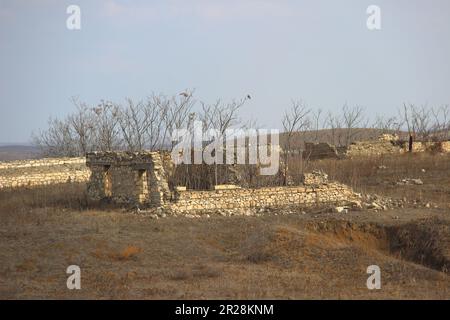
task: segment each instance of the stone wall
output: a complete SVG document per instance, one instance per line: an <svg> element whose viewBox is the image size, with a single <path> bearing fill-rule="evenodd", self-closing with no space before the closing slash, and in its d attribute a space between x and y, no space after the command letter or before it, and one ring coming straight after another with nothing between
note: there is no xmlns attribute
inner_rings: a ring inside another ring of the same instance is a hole
<svg viewBox="0 0 450 320"><path fill-rule="evenodd" d="M169 190L167 182L165 159L164 154L159 152L96 152L87 154L87 165L92 172L88 185L88 194L92 200L99 200L108 199L118 204L136 205L141 208L148 207L158 207L167 209L173 212L181 212L195 210L203 210L275 207L282 206L306 206L346 203L354 201L360 198L348 187L341 184L328 182L327 175L320 171L304 174L303 186L287 187L270 187L254 189L244 188L234 185L217 185L214 190L202 191L188 190L184 187L175 187L173 191Z"/></svg>
<svg viewBox="0 0 450 320"><path fill-rule="evenodd" d="M166 205L167 208L175 212L198 210L232 209L245 208L259 208L292 206L309 207L318 205L335 204L346 204L354 201L358 201L359 197L348 187L344 185L336 183L328 183L316 187L310 186L276 187L271 187L255 189L226 189L210 191L178 191L174 200Z"/></svg>
<svg viewBox="0 0 450 320"><path fill-rule="evenodd" d="M323 172L318 170L315 170L311 173L306 173L302 174L301 179L302 184L311 186L315 186L325 184L329 183L328 182L328 176L327 174Z"/></svg>
<svg viewBox="0 0 450 320"><path fill-rule="evenodd" d="M118 203L135 204L141 204L151 206L161 206L170 196L170 191L167 182L164 166L165 160L167 157L164 153L142 151L144 152L92 152L87 154L86 159L86 164L92 172L88 184L88 195L93 200L109 199L114 202Z"/></svg>
<svg viewBox="0 0 450 320"><path fill-rule="evenodd" d="M321 171L316 171L304 174L302 179L303 185L299 186L281 187L267 187L255 189L243 188L227 185L223 186L219 186L213 191L195 191L183 189L177 189L172 200L166 203L165 207L175 212L179 212L195 210L237 209L244 208L262 208L294 206L301 207L307 207L331 204L335 205L359 202L360 196L354 193L348 186L337 183L329 183L327 174Z"/></svg>
<svg viewBox="0 0 450 320"><path fill-rule="evenodd" d="M347 157L364 156L377 156L385 154L399 154L404 152L401 146L395 145L388 141L361 141L351 144L348 148L346 154Z"/></svg>
<svg viewBox="0 0 450 320"><path fill-rule="evenodd" d="M0 189L23 187L31 187L56 184L75 182L85 182L89 179L90 173L85 163L85 158L48 158L36 160L25 160L6 162L0 162Z"/></svg>
<svg viewBox="0 0 450 320"><path fill-rule="evenodd" d="M426 142L415 141L412 145L412 152L416 153L417 152L433 152L446 153L450 152L450 141L436 142ZM408 151L408 143L405 143L402 148L404 153Z"/></svg>
<svg viewBox="0 0 450 320"><path fill-rule="evenodd" d="M383 137L381 139L373 141L360 141L352 143L347 149L346 154L347 157L364 156L377 156L385 154L399 154L404 152L403 146L395 141L391 141L387 140Z"/></svg>
<svg viewBox="0 0 450 320"><path fill-rule="evenodd" d="M443 141L445 142L441 142L440 147L440 151L446 153L450 153L450 141Z"/></svg>
<svg viewBox="0 0 450 320"><path fill-rule="evenodd" d="M377 140L359 141L354 142L343 150L327 143L305 143L305 156L311 160L322 159L333 159L347 157L362 157L378 156L386 154L400 154L408 152L408 141L400 141L398 135L386 134L381 134ZM446 153L450 152L450 141L434 142L432 141L428 142L414 141L412 145L412 152L433 152Z"/></svg>

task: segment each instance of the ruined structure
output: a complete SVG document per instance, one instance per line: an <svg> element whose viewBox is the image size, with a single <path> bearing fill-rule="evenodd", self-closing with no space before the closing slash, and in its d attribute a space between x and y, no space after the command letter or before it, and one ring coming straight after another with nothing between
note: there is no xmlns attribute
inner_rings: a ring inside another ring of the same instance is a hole
<svg viewBox="0 0 450 320"><path fill-rule="evenodd" d="M286 187L268 187L255 189L243 188L233 185L225 185L217 186L212 190L188 190L184 187L175 187L174 190L169 190L165 168L165 162L160 152L117 152L96 152L87 154L87 164L92 172L88 187L88 195L94 200L109 199L116 203L165 208L174 212L180 212L194 210L203 210L249 208L260 208L295 205L304 207L316 205L346 203L354 201L358 198L349 187L336 183L329 183L326 175L320 172L315 172L305 175L304 184L300 186Z"/></svg>
<svg viewBox="0 0 450 320"><path fill-rule="evenodd" d="M217 190L211 191L184 191L178 192L176 198L166 206L173 211L177 212L181 211L200 210L229 209L244 208L261 208L291 206L309 207L330 204L346 204L358 201L359 198L354 194L350 188L344 185L336 183L330 183L317 186L270 187L254 189L242 188Z"/></svg>
<svg viewBox="0 0 450 320"><path fill-rule="evenodd" d="M94 181L100 179L101 175L98 171L100 167L94 164L116 167L121 163L124 171L128 164L122 160L128 157L136 157L136 164L140 161L151 167L151 163L159 163L159 160L152 161L150 154L155 154L154 159L158 158L157 153L141 152L140 154L148 154L147 161L143 158L138 160L139 156L131 156L132 153L116 153L112 152L102 153L89 153L87 158L48 158L36 160L25 160L0 162L0 190L25 187L34 187L70 183L84 183L90 180L92 167L95 171ZM408 142L400 141L395 135L383 134L377 140L359 141L352 144L344 151L340 148L326 143L305 143L304 158L310 160L325 159L338 159L346 157L362 157L378 156L388 154L403 154L408 152ZM235 184L244 187L249 186L242 183L242 173L249 170L256 173L259 169L257 165L224 165L216 166L217 172L226 172L226 179L216 182L220 184ZM443 141L437 142L429 141L423 142L415 140L412 144L412 152L417 153L421 152L450 153L450 141ZM163 158L162 163L167 166L164 171L171 171L172 162L169 153L158 153ZM283 182L284 165L283 156L280 160L279 180ZM196 186L208 189L214 189L213 181L202 180L204 186ZM124 202L128 202L134 196L120 192L119 194L123 194ZM183 182L170 180L175 184L183 184ZM100 198L100 192L92 198ZM118 181L119 185L132 182L122 182ZM86 166L86 159L90 162ZM286 177L290 186L289 181L290 177ZM272 176L268 177L273 180Z"/></svg>
<svg viewBox="0 0 450 320"><path fill-rule="evenodd" d="M147 152L96 152L88 153L86 157L86 163L91 171L91 175L88 185L88 195L93 200L109 199L117 203L138 204L158 207L163 205L170 197L170 192L163 163L164 155L159 152Z"/></svg>
<svg viewBox="0 0 450 320"><path fill-rule="evenodd" d="M36 160L24 160L5 162L0 162L0 190L3 189L25 187L33 187L58 184L67 183L72 183L85 182L89 179L90 173L85 164L85 158L47 158Z"/></svg>
<svg viewBox="0 0 450 320"><path fill-rule="evenodd" d="M412 152L429 152L446 153L450 153L450 141L432 142L428 142L414 141L412 144ZM408 146L405 144L402 148L403 153L404 152L408 152Z"/></svg>
<svg viewBox="0 0 450 320"><path fill-rule="evenodd" d="M317 186L324 185L328 184L328 176L325 172L315 170L311 173L304 173L302 176L301 180L302 184L309 186Z"/></svg>
<svg viewBox="0 0 450 320"><path fill-rule="evenodd" d="M358 141L353 143L348 146L346 153L346 157L365 156L377 156L385 154L399 154L404 152L402 144L398 141L398 137L394 135L386 134L382 134L377 140L365 141Z"/></svg>
<svg viewBox="0 0 450 320"><path fill-rule="evenodd" d="M335 146L328 143L313 143L305 142L305 149L304 154L306 158L310 160L325 159L337 159L340 157L337 150Z"/></svg>
<svg viewBox="0 0 450 320"><path fill-rule="evenodd" d="M361 156L376 156L386 154L400 154L409 152L408 142L400 141L397 135L383 134L376 140L372 141L359 141L351 144L347 149L346 156L350 157ZM446 153L450 152L450 141L423 141L425 142L417 141L412 142L412 148L411 152L415 153L420 152L429 152Z"/></svg>
<svg viewBox="0 0 450 320"><path fill-rule="evenodd" d="M401 141L397 135L389 134L382 134L376 140L358 141L354 142L347 147L339 147L326 143L311 143L305 142L305 146L304 155L305 159L313 160L328 159L339 159L347 157L365 157L378 156L388 154L401 154L409 152L408 141ZM412 144L412 148L411 152L415 153L424 152L450 153L450 141L414 141Z"/></svg>

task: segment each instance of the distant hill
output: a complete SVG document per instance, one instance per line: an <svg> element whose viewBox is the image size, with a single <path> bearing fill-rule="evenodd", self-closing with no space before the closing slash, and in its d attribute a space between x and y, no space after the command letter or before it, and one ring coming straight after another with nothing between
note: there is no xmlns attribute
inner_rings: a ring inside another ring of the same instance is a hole
<svg viewBox="0 0 450 320"><path fill-rule="evenodd" d="M23 145L5 144L0 143L0 161L8 161L17 160L30 159L39 158L39 151L36 147L27 145Z"/></svg>

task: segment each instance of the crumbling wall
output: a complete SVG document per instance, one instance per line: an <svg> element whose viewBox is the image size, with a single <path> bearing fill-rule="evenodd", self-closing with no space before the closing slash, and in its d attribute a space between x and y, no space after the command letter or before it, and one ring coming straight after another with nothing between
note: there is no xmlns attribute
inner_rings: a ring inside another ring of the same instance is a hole
<svg viewBox="0 0 450 320"><path fill-rule="evenodd" d="M326 174L320 171L315 171L311 173L304 174L302 186L280 187L269 187L254 189L237 187L229 185L217 186L214 191L194 191L183 188L177 188L174 197L171 202L166 203L166 208L176 212L196 210L233 209L248 208L258 208L277 207L294 206L307 207L331 204L346 204L359 201L360 197L353 192L351 188L345 185L337 183L329 183Z"/></svg>
<svg viewBox="0 0 450 320"><path fill-rule="evenodd" d="M443 141L442 143L441 141L440 148L440 152L449 153L450 153L450 141Z"/></svg>
<svg viewBox="0 0 450 320"><path fill-rule="evenodd" d="M163 158L159 152L96 152L87 154L87 165L93 171L88 185L88 194L92 200L99 200L107 198L117 203L128 204L138 204L144 206L161 207L176 212L195 210L228 209L259 207L271 207L297 205L306 207L315 205L347 203L359 198L349 187L336 183L329 183L326 174L320 171L316 171L304 175L302 186L288 187L243 188L235 185L221 185L215 186L215 190L203 191L188 190L184 187L175 187L173 193L169 190L164 168Z"/></svg>
<svg viewBox="0 0 450 320"><path fill-rule="evenodd" d="M92 152L87 154L86 159L86 163L92 173L88 185L88 195L93 200L109 199L114 202L119 203L139 203L154 206L160 206L170 197L170 193L167 181L163 162L167 157L158 152Z"/></svg>
<svg viewBox="0 0 450 320"><path fill-rule="evenodd" d="M414 153L421 152L433 152L446 153L450 152L450 141L428 142L414 141L412 145L412 150L410 150ZM408 152L408 143L405 143L402 148L404 152Z"/></svg>
<svg viewBox="0 0 450 320"><path fill-rule="evenodd" d="M351 144L347 149L346 156L350 157L359 156L376 156L386 154L399 154L409 152L409 141L399 141L398 136L389 134L384 134L374 141L359 141ZM432 141L413 141L411 150L413 153L424 152L438 152L443 153L450 152L450 141L440 141L436 142Z"/></svg>
<svg viewBox="0 0 450 320"><path fill-rule="evenodd" d="M317 205L349 203L358 199L349 187L336 183L330 183L315 187L311 186L275 187L252 189L222 189L211 191L178 191L175 200L167 204L167 208L176 212L195 210L232 209L243 208L258 208L288 206L298 206L309 207Z"/></svg>
<svg viewBox="0 0 450 320"><path fill-rule="evenodd" d="M315 170L311 173L306 173L302 174L301 180L302 184L307 185L314 186L326 184L328 183L328 175L321 171Z"/></svg>
<svg viewBox="0 0 450 320"><path fill-rule="evenodd" d="M89 179L90 173L85 163L85 158L48 158L36 160L25 160L6 162L0 162L0 189L8 188L29 187L66 183L79 182L85 182Z"/></svg>
<svg viewBox="0 0 450 320"><path fill-rule="evenodd" d="M394 134L382 134L376 140L360 141L354 142L347 147L346 150L340 150L334 146L326 143L305 143L305 156L311 160L322 159L328 159L346 157L362 157L378 156L386 154L401 154L409 151L409 145L408 141L400 141L398 136ZM431 142L414 141L412 144L412 152L436 152L445 153L450 152L450 141L435 142Z"/></svg>
<svg viewBox="0 0 450 320"><path fill-rule="evenodd" d="M353 143L347 148L346 155L347 157L364 156L377 156L385 154L399 154L404 152L404 150L396 137L391 135L383 134L385 135L380 136L378 140L370 141L358 141Z"/></svg>

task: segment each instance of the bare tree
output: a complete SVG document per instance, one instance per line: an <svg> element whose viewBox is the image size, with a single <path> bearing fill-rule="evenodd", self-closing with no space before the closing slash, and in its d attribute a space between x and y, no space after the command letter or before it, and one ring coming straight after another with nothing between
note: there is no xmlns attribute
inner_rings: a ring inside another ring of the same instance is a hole
<svg viewBox="0 0 450 320"><path fill-rule="evenodd" d="M391 117L385 117L378 115L377 115L372 125L372 128L381 130L382 133L390 133L390 134L394 133L398 134L400 133L403 122L401 121L396 117L395 116Z"/></svg>
<svg viewBox="0 0 450 320"><path fill-rule="evenodd" d="M433 125L431 121L431 114L430 109L425 106L421 105L423 106L415 108L412 109L413 112L413 116L414 126L416 129L417 134L424 140L426 140L430 139L432 131L433 131Z"/></svg>
<svg viewBox="0 0 450 320"><path fill-rule="evenodd" d="M321 120L322 112L324 112L320 108L312 112L312 117L313 121L312 121L314 133L314 136L313 141L318 143L319 139L320 121Z"/></svg>
<svg viewBox="0 0 450 320"><path fill-rule="evenodd" d="M284 132L283 155L284 160L283 177L283 184L287 186L288 168L289 155L293 152L294 137L300 137L301 133L308 129L310 126L310 120L308 116L311 111L304 102L300 100L301 101L293 101L290 109L286 111L283 117L282 122ZM298 148L299 152L303 148Z"/></svg>
<svg viewBox="0 0 450 320"><path fill-rule="evenodd" d="M329 128L329 137L330 143L334 145L341 146L343 145L342 132L342 126L343 126L341 117L338 115L333 114L331 111L329 111L325 120L325 127Z"/></svg>
<svg viewBox="0 0 450 320"><path fill-rule="evenodd" d="M119 123L119 114L120 110L119 106L111 102L102 100L100 104L96 107L92 109L95 114L94 119L96 126L95 136L94 141L94 146L97 150L106 151L110 151L118 149L121 147L121 141Z"/></svg>
<svg viewBox="0 0 450 320"><path fill-rule="evenodd" d="M146 139L145 135L149 126L152 122L153 118L147 116L146 111L142 102L135 103L130 99L126 99L127 105L121 109L119 114L118 121L121 131L123 140L125 144L126 149L131 151L135 151L142 150L146 144Z"/></svg>
<svg viewBox="0 0 450 320"><path fill-rule="evenodd" d="M346 103L342 108L342 117L343 123L345 130L345 146L348 146L352 142L353 142L356 137L359 133L361 128L367 127L367 123L364 123L365 119L364 114L364 108L357 105L353 107L349 107Z"/></svg>
<svg viewBox="0 0 450 320"><path fill-rule="evenodd" d="M89 151L93 150L93 138L95 134L95 125L92 112L86 104L79 102L78 98L72 97L72 102L76 108L76 112L68 116L66 125L73 130L74 138L73 142L77 145L77 154L84 154Z"/></svg>
<svg viewBox="0 0 450 320"><path fill-rule="evenodd" d="M58 119L54 119L50 118L48 121L48 129L44 131L40 131L36 134L33 134L32 138L33 144L37 146L41 151L41 153L45 156L53 157L58 156L62 156L71 157L79 155L79 153L76 147L76 140L69 125L68 125L67 121L62 121Z"/></svg>
<svg viewBox="0 0 450 320"><path fill-rule="evenodd" d="M234 100L229 103L224 103L220 100L218 100L212 104L207 104L201 101L202 111L200 115L200 119L203 125L203 130L215 129L216 135L212 138L216 141L222 141L227 138L225 134L227 130L232 128L241 124L241 120L239 118L238 113L241 108L249 98L247 97L240 100ZM218 166L215 162L214 169L214 184L217 184L219 179L218 174ZM221 177L226 180L229 177ZM228 171L224 173L227 175Z"/></svg>
<svg viewBox="0 0 450 320"><path fill-rule="evenodd" d="M404 103L403 108L399 111L401 116L402 116L407 127L408 132L411 140L418 139L426 140L430 138L433 131L434 125L431 120L431 113L430 109L423 105L419 107L413 104L408 104Z"/></svg>
<svg viewBox="0 0 450 320"><path fill-rule="evenodd" d="M438 140L446 140L450 139L450 105L443 105L439 107L430 109L434 119L433 131L436 136Z"/></svg>
<svg viewBox="0 0 450 320"><path fill-rule="evenodd" d="M193 98L194 90L186 90L177 96L174 96L169 99L159 97L156 101L160 111L163 128L160 148L162 148L170 142L173 131L184 127L188 127L189 122L194 120L191 116L193 108L197 101ZM169 144L170 146L171 150L173 146Z"/></svg>

